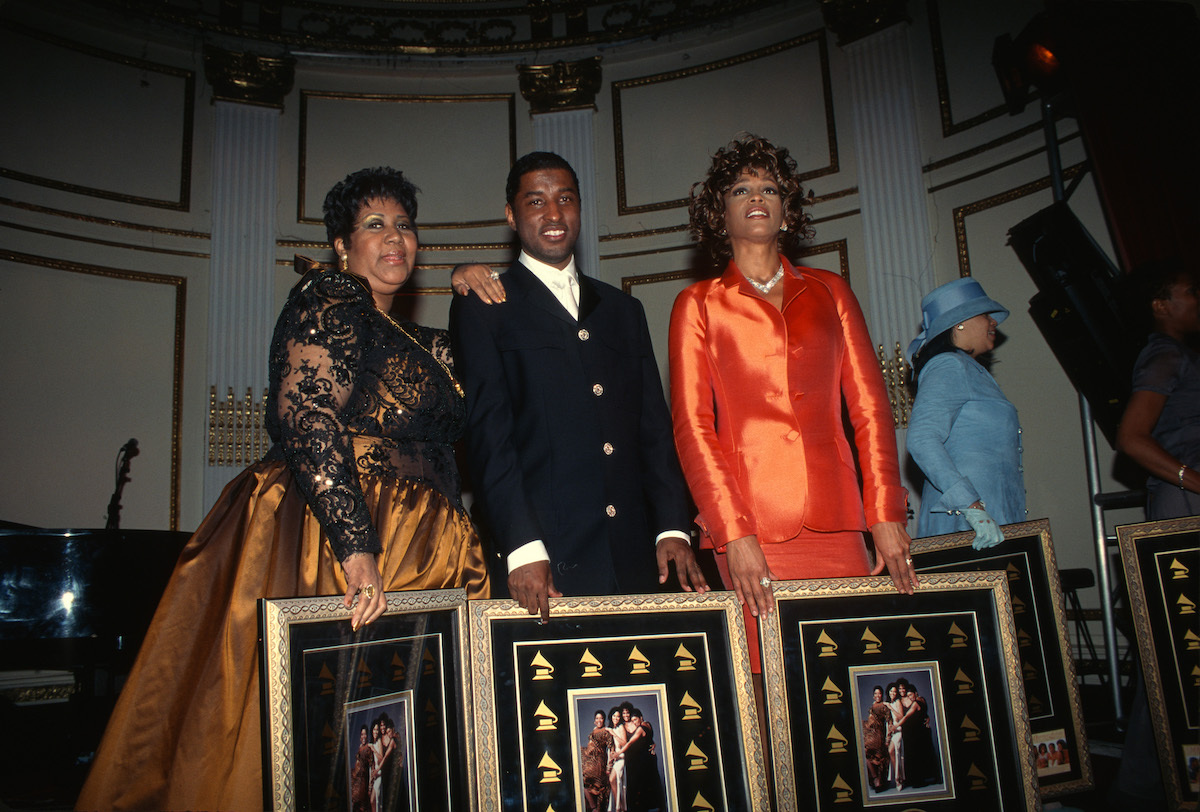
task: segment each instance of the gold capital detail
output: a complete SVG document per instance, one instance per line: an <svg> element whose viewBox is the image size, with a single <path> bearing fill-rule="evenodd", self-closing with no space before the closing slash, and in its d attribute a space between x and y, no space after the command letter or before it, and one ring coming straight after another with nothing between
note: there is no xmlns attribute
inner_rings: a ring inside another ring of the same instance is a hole
<svg viewBox="0 0 1200 812"><path fill-rule="evenodd" d="M521 95L529 102L533 113L538 113L594 107L596 95L601 88L601 57L592 57L574 62L559 61L548 65L517 65Z"/></svg>
<svg viewBox="0 0 1200 812"><path fill-rule="evenodd" d="M294 82L295 60L292 56L277 57L265 56L252 53L227 51L213 46L205 46L204 53L205 76L213 89L213 99L250 104L282 109L284 99L291 90Z"/></svg>

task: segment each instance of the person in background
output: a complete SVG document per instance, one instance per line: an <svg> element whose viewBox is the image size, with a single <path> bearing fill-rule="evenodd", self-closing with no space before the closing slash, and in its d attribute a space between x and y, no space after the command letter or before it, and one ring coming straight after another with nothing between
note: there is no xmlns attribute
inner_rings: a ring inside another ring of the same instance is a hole
<svg viewBox="0 0 1200 812"><path fill-rule="evenodd" d="M1147 471L1147 518L1151 520L1200 515L1200 427L1200 354L1195 343L1200 333L1200 301L1196 276L1186 271L1179 262L1160 263L1135 271L1134 280L1142 290L1142 300L1152 324L1152 331L1135 364L1131 395L1117 432L1117 447Z"/></svg>
<svg viewBox="0 0 1200 812"><path fill-rule="evenodd" d="M417 253L416 187L395 169L379 168L354 172L332 188L324 203L326 230L340 267L309 271L292 290L277 323L270 349L266 428L274 443L268 454L233 480L185 547L115 709L77 805L80 810L261 810L263 801L257 599L343 594L350 627L356 632L385 613L387 590L464 587L469 597L488 597L487 569L480 541L463 507L453 445L466 427L466 411L444 331L395 320L389 313L395 297L410 277Z"/></svg>
<svg viewBox="0 0 1200 812"><path fill-rule="evenodd" d="M1021 432L1017 411L990 374L990 355L996 344L996 327L1010 312L987 296L979 282L965 276L936 288L922 299L922 329L908 348L917 390L907 432L907 450L925 475L918 521L918 535L923 537L974 530L973 546L978 550L1000 543L1004 538L998 526L1026 520L1025 491L1023 478Z"/></svg>

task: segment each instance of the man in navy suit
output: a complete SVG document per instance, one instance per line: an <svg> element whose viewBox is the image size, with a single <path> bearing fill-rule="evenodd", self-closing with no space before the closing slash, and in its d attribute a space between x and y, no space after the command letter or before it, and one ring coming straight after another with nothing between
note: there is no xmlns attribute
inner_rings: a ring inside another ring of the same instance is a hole
<svg viewBox="0 0 1200 812"><path fill-rule="evenodd" d="M465 386L469 418L468 453L479 519L502 561L510 595L530 612L548 620L548 597L649 592L666 581L672 560L683 590L708 591L690 545L691 506L675 450L670 420L643 310L638 301L611 286L577 273L573 253L580 226L579 182L573 168L557 154L534 151L515 162L506 184L506 217L521 243L521 253L504 276L505 301L488 305L476 296L455 297L449 321L457 374Z"/></svg>

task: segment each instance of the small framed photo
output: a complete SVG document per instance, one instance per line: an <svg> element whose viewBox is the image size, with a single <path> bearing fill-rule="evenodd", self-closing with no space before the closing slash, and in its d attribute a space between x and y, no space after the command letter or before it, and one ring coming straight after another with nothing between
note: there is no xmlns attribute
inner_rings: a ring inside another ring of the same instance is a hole
<svg viewBox="0 0 1200 812"><path fill-rule="evenodd" d="M763 670L773 760L777 808L799 810L896 808L993 810L997 812L1040 809L1032 747L1005 573L924 574L915 596L900 595L887 577L775 582L777 609L760 624Z"/></svg>
<svg viewBox="0 0 1200 812"><path fill-rule="evenodd" d="M912 540L910 551L917 572L966 572L996 570L1006 573L1016 631L1017 651L1028 710L1039 788L1043 798L1087 790L1094 784L1076 673L1071 651L1064 596L1047 519L1003 526L1004 543L982 550L972 549L973 531Z"/></svg>
<svg viewBox="0 0 1200 812"><path fill-rule="evenodd" d="M1200 517L1188 517L1117 527L1118 538L1149 707L1155 731L1163 783L1171 810L1196 810L1200 793L1200 623L1196 605L1200 600Z"/></svg>
<svg viewBox="0 0 1200 812"><path fill-rule="evenodd" d="M281 600L259 600L266 792L273 810L466 810L476 809L466 651L466 595L462 589L388 593L385 615L354 633L340 596Z"/></svg>
<svg viewBox="0 0 1200 812"><path fill-rule="evenodd" d="M768 809L769 799L741 609L732 592L702 594L646 595L551 599L551 620L545 625L509 600L471 601L469 606L480 810L569 810L652 809L670 812Z"/></svg>

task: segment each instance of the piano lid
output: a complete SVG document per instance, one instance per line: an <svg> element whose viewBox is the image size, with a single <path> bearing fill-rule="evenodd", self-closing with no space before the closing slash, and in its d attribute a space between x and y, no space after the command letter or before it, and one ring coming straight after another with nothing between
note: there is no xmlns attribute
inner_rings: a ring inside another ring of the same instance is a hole
<svg viewBox="0 0 1200 812"><path fill-rule="evenodd" d="M83 638L129 638L130 643L141 641L182 548L191 535L185 532L144 530L51 529L15 527L7 523L0 527L0 640L76 639Z"/></svg>

